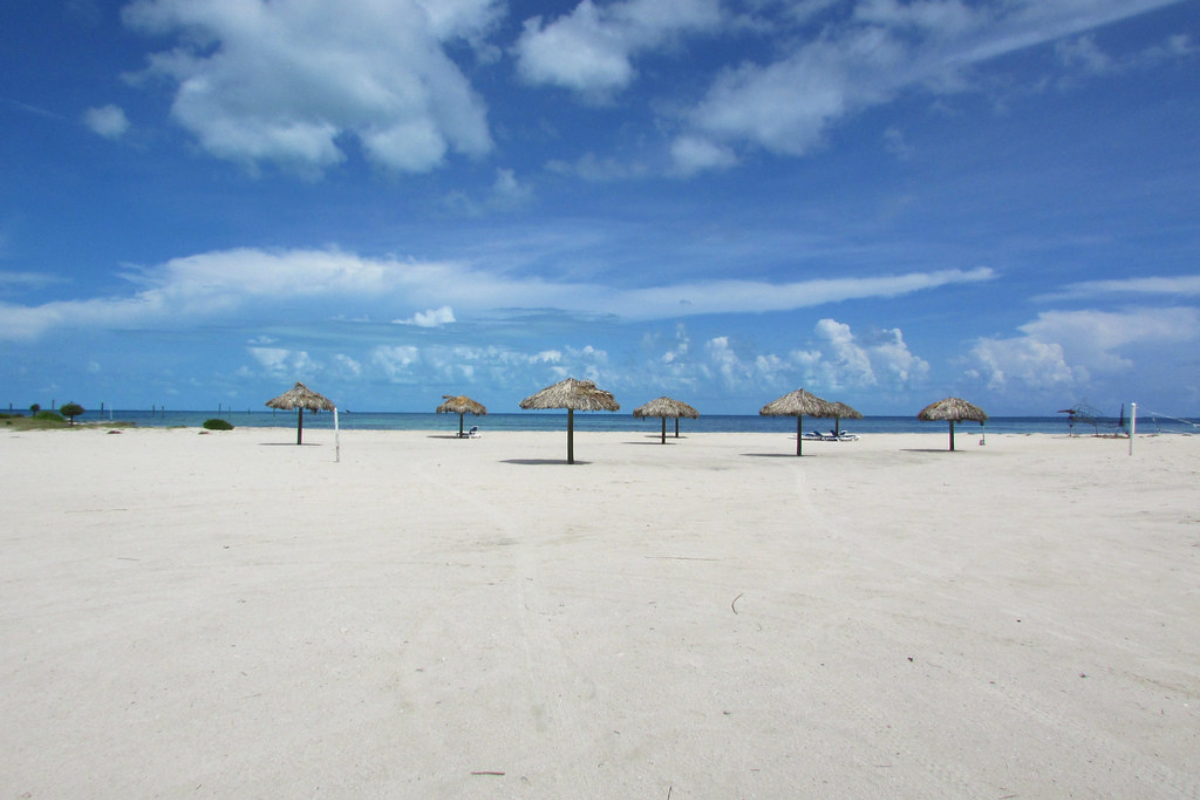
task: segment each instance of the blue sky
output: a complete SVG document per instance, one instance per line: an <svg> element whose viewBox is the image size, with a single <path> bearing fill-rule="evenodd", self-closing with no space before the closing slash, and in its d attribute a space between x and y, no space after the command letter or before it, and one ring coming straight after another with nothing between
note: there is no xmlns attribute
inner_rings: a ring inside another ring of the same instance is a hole
<svg viewBox="0 0 1200 800"><path fill-rule="evenodd" d="M1126 400L1165 414L1200 416L1200 9L1198 0L649 0L538 2L478 0L6 0L0 21L0 405L76 401L87 407L255 408L300 380L350 410L432 411L443 394L467 394L499 413L562 377L593 378L629 410L665 393L709 413L753 413L797 386L872 414L909 414L946 395L963 396L994 414L1051 414L1082 399L1113 413Z"/></svg>

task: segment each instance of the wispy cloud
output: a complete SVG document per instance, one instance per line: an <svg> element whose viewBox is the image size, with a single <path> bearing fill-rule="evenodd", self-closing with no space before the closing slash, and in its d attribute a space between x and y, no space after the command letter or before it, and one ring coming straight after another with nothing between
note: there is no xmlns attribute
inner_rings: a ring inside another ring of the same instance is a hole
<svg viewBox="0 0 1200 800"><path fill-rule="evenodd" d="M1056 292L1039 296L1035 299L1042 301L1088 298L1106 295L1142 296L1189 297L1200 295L1200 275L1185 275L1183 276L1159 277L1150 276L1122 279L1113 279L1082 282L1068 285Z"/></svg>
<svg viewBox="0 0 1200 800"><path fill-rule="evenodd" d="M399 306L413 309L412 324L437 325L452 321L455 310L478 313L499 309L555 309L586 314L608 314L631 320L665 319L706 314L782 311L856 299L895 297L945 286L991 280L995 273L985 267L851 278L819 279L780 283L743 280L719 280L634 288L533 277L516 277L457 262L424 262L364 258L338 250L271 251L238 249L174 259L158 267L129 271L125 277L142 289L128 296L54 302L38 306L0 305L0 339L33 339L54 328L166 324L220 315L263 320L287 309L288 318L395 319L385 311Z"/></svg>
<svg viewBox="0 0 1200 800"><path fill-rule="evenodd" d="M853 13L827 24L816 38L798 36L793 46L769 64L748 62L725 71L714 80L704 97L684 115L685 130L678 139L689 147L675 149L680 169L694 171L701 165L688 154L700 151L699 144L707 140L714 147L758 147L779 155L806 155L821 144L827 130L841 120L910 91L959 92L970 88L970 70L977 64L1164 6L1178 0L1074 0L1053 3L1025 0L1000 4L970 4L962 0L932 0L910 3L893 0L868 0L855 5ZM1068 53L1095 68L1100 54L1085 42ZM1187 44L1175 41L1175 49Z"/></svg>

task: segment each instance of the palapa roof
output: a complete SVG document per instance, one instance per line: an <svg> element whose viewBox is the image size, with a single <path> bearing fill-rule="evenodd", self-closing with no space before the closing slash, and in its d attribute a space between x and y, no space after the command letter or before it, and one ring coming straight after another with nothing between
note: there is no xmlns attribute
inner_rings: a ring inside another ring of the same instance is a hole
<svg viewBox="0 0 1200 800"><path fill-rule="evenodd" d="M289 410L301 408L314 411L323 410L330 411L335 408L335 404L327 398L320 394L312 391L298 381L293 388L281 395L266 402L266 406L278 409Z"/></svg>
<svg viewBox="0 0 1200 800"><path fill-rule="evenodd" d="M863 419L863 414L841 401L836 401L831 404L834 410L833 417L840 419Z"/></svg>
<svg viewBox="0 0 1200 800"><path fill-rule="evenodd" d="M985 423L989 416L980 408L960 398L949 397L928 406L918 413L917 418L923 421L960 421L967 420Z"/></svg>
<svg viewBox="0 0 1200 800"><path fill-rule="evenodd" d="M796 416L831 417L836 416L833 412L834 405L808 392L801 388L787 394L764 406L760 411L760 415L777 416Z"/></svg>
<svg viewBox="0 0 1200 800"><path fill-rule="evenodd" d="M646 417L677 418L683 417L695 419L699 417L699 412L688 404L663 396L649 402L639 407L632 412L634 417L642 418Z"/></svg>
<svg viewBox="0 0 1200 800"><path fill-rule="evenodd" d="M445 402L436 408L436 413L449 413L462 414L487 415L486 407L466 396L458 396L442 395Z"/></svg>
<svg viewBox="0 0 1200 800"><path fill-rule="evenodd" d="M585 411L599 410L616 411L620 408L612 394L597 387L592 381L569 378L544 389L520 402L520 409L547 409L562 408Z"/></svg>

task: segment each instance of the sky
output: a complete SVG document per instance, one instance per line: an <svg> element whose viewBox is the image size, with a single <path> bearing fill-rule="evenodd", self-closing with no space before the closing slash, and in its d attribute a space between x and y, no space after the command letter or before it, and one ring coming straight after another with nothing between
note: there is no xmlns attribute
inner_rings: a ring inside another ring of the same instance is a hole
<svg viewBox="0 0 1200 800"><path fill-rule="evenodd" d="M466 394L500 414L563 377L593 380L629 410L665 394L712 414L749 414L796 387L875 415L908 415L945 396L960 396L996 415L1049 415L1082 401L1115 416L1123 402L1165 415L1200 415L1200 0L5 0L0 7L0 408L75 401L88 408L258 409L299 380L349 411L432 411L444 395Z"/></svg>

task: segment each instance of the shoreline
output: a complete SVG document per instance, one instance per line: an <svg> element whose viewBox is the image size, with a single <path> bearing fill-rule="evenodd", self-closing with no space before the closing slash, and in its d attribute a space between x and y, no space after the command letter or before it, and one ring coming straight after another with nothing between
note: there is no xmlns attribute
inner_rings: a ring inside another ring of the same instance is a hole
<svg viewBox="0 0 1200 800"><path fill-rule="evenodd" d="M15 796L567 797L1088 796L1193 797L1200 785L1192 762L1200 733L1200 596L1193 587L1200 556L1195 501L1200 439L1166 435L1123 440L1048 434L962 434L950 454L946 432L865 435L859 442L804 442L805 457L794 456L795 433L696 433L659 445L658 432L575 432L576 465L565 465L566 431L491 431L464 441L448 432L342 430L337 456L332 430L306 429L303 447L285 427L212 432L138 427L113 435L97 430L11 432L0 438L0 477L12 498L0 543L4 730L0 737L3 788Z"/></svg>

